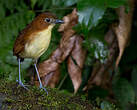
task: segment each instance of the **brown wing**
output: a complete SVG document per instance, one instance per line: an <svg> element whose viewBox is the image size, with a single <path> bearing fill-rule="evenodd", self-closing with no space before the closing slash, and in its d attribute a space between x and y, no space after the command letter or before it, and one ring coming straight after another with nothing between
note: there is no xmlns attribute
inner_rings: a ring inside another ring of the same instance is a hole
<svg viewBox="0 0 137 110"><path fill-rule="evenodd" d="M33 23L29 24L24 30L23 29L17 38L16 39L15 43L14 44L13 51L13 55L17 56L18 58L19 56L19 54L24 51L25 44L29 41L29 37L31 34L33 30L32 27L33 29L32 24Z"/></svg>
<svg viewBox="0 0 137 110"><path fill-rule="evenodd" d="M19 37L21 36L17 37L13 48L13 55L18 56L20 55L18 54L22 51L24 51L25 42L22 38L24 37Z"/></svg>

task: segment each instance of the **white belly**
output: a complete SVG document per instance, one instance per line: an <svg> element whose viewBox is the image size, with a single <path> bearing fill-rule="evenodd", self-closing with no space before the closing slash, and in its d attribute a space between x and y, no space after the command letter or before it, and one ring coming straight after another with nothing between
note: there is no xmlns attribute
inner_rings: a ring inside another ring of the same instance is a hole
<svg viewBox="0 0 137 110"><path fill-rule="evenodd" d="M25 48L23 54L24 57L29 58L37 59L47 50L50 43L51 37L51 31L52 27L48 27L51 29L42 30L44 31L38 33L33 36L33 40L31 42L27 43L26 42Z"/></svg>

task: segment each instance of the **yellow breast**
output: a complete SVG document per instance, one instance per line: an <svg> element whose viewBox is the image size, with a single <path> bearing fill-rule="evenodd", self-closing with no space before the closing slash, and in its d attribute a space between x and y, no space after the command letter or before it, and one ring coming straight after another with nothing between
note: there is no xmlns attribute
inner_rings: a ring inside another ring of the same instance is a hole
<svg viewBox="0 0 137 110"><path fill-rule="evenodd" d="M25 44L25 48L23 53L22 54L23 57L25 58L29 58L38 59L47 49L50 43L51 37L51 33L52 29L54 26L55 25L52 25L48 26L48 28L40 32L39 32L33 36L33 40L31 40L31 42Z"/></svg>

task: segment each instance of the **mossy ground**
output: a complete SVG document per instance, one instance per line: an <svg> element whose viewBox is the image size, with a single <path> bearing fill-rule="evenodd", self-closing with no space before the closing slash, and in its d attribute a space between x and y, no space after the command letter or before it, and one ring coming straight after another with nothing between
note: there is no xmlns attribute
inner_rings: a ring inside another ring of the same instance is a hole
<svg viewBox="0 0 137 110"><path fill-rule="evenodd" d="M92 106L87 100L83 100L81 97L72 95L73 94L67 94L63 93L56 89L47 88L49 89L47 89L49 93L48 96L45 91L40 90L39 88L33 87L29 87L29 91L28 91L23 88L19 86L18 85L17 83L13 82L8 82L1 80L0 83L0 110L92 110Z"/></svg>

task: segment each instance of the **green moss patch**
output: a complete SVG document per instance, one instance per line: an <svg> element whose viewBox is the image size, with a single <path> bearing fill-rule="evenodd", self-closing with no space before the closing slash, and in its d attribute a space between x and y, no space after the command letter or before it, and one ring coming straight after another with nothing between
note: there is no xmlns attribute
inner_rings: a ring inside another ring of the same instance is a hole
<svg viewBox="0 0 137 110"><path fill-rule="evenodd" d="M13 82L0 81L0 109L3 110L92 110L92 106L87 100L83 100L81 97L72 95L73 94L66 94L56 89L47 88L47 89L49 93L48 96L45 91L41 90L38 88L30 86L28 91L23 88L19 86L18 85L17 83Z"/></svg>

